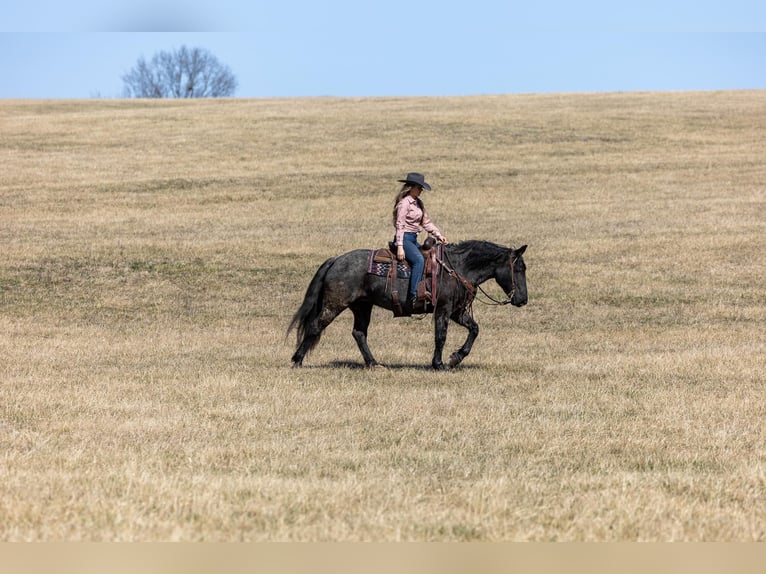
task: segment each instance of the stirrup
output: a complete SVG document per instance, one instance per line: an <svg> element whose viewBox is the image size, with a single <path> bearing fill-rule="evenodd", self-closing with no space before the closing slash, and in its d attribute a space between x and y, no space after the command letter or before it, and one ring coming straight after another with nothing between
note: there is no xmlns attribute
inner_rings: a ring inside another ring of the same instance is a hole
<svg viewBox="0 0 766 574"><path fill-rule="evenodd" d="M426 314L428 311L428 301L419 299L416 297L411 297L407 302L407 311L411 314Z"/></svg>

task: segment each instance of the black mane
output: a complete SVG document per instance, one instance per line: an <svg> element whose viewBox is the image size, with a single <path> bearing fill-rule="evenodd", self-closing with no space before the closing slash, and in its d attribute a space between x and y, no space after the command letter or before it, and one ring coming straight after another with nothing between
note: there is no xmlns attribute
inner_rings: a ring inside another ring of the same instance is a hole
<svg viewBox="0 0 766 574"><path fill-rule="evenodd" d="M508 247L502 246L491 242L480 240L468 240L455 244L447 245L448 255L460 260L462 264L461 266L466 272L479 271L493 267L498 263L508 258L510 251Z"/></svg>

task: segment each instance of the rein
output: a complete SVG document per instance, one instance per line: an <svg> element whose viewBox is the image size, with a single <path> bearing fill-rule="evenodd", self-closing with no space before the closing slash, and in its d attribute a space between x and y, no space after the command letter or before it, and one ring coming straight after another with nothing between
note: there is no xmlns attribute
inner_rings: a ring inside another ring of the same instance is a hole
<svg viewBox="0 0 766 574"><path fill-rule="evenodd" d="M492 306L503 306L512 303L513 290L510 297L505 300L501 301L496 299L491 295L486 292L481 286L476 287L484 296L491 301L483 301L482 299L476 298L477 301L485 305Z"/></svg>
<svg viewBox="0 0 766 574"><path fill-rule="evenodd" d="M466 290L466 297L464 307L466 309L472 314L471 307L475 298L477 286L474 285L463 276L455 271L450 261L446 251L440 246L442 255L447 259L447 263L445 263L441 256L437 256L436 261L446 272L450 276L460 283Z"/></svg>

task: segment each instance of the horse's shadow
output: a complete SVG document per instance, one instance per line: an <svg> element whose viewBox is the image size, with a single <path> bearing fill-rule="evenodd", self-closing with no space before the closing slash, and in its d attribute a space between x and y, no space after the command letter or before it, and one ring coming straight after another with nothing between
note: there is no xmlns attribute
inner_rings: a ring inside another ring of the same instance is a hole
<svg viewBox="0 0 766 574"><path fill-rule="evenodd" d="M379 370L383 372L387 370L394 371L413 370L435 372L432 366L424 364L386 363L376 367L368 367L363 363L348 361L335 360L323 365L314 365L300 367L304 369L346 369L362 371L372 371ZM481 366L472 364L466 365L461 364L452 369L448 369L442 372L456 372L481 368Z"/></svg>

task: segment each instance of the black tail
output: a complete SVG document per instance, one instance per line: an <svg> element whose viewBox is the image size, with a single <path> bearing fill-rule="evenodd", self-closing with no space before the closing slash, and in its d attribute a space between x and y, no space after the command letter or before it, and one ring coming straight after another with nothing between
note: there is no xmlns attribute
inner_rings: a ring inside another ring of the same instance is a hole
<svg viewBox="0 0 766 574"><path fill-rule="evenodd" d="M293 358L293 362L300 362L305 355L318 343L321 333L316 324L322 310L324 290L324 280L328 271L337 258L333 257L324 262L316 272L307 289L303 302L293 317L287 331L288 335L297 326L297 341L296 353ZM310 335L306 348L300 349L307 335ZM298 359L299 351L301 355Z"/></svg>

